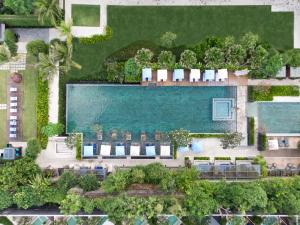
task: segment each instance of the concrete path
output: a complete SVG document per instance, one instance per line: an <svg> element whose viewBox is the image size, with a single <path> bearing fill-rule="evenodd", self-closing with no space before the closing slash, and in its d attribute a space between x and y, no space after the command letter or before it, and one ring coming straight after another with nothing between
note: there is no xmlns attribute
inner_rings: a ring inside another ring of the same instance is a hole
<svg viewBox="0 0 300 225"><path fill-rule="evenodd" d="M57 73L53 75L49 81L49 95L48 100L49 98L48 107L49 109L48 114L48 118L50 123L58 123L59 104L59 72L57 69Z"/></svg>
<svg viewBox="0 0 300 225"><path fill-rule="evenodd" d="M241 143L242 146L247 146L247 117L246 113L247 95L247 86L237 86L237 100L236 98L237 116L236 120L237 126L237 132L240 132L244 138Z"/></svg>
<svg viewBox="0 0 300 225"><path fill-rule="evenodd" d="M269 80L263 79L248 79L248 85L251 86L261 85L272 86L292 85L299 85L300 87L300 79L285 79L281 80L277 79L267 79Z"/></svg>

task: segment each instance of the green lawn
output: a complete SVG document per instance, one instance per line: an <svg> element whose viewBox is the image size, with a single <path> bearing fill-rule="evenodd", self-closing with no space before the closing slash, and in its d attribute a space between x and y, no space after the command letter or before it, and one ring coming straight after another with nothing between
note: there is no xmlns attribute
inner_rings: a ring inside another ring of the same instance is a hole
<svg viewBox="0 0 300 225"><path fill-rule="evenodd" d="M74 26L87 26L96 27L100 26L100 6L94 5L83 5L75 4L73 5L72 6L72 14L73 22Z"/></svg>
<svg viewBox="0 0 300 225"><path fill-rule="evenodd" d="M23 89L24 93L23 100L23 108L22 121L23 139L26 140L32 137L36 137L36 129L37 131L36 124L36 106L37 84L37 75L35 69L32 65L34 61L33 60L32 58L28 58L27 61L28 62L27 69L22 73L23 75L23 79L24 85Z"/></svg>
<svg viewBox="0 0 300 225"><path fill-rule="evenodd" d="M7 143L7 110L0 110L0 138L0 148L4 147ZM0 71L0 104L7 104L7 81L9 74L9 72L7 71Z"/></svg>

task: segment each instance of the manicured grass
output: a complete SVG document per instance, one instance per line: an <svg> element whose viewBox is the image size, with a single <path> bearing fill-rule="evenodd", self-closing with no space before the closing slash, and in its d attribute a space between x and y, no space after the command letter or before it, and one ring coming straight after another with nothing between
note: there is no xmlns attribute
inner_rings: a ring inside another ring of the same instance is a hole
<svg viewBox="0 0 300 225"><path fill-rule="evenodd" d="M54 25L50 23L52 22L46 20L43 24L38 21L38 17L34 15L0 15L0 21L6 25L8 27L18 27L31 28L38 27L53 27Z"/></svg>
<svg viewBox="0 0 300 225"><path fill-rule="evenodd" d="M72 14L73 22L74 26L87 26L96 27L100 26L100 6L94 5L81 5L75 4L73 5L72 6Z"/></svg>
<svg viewBox="0 0 300 225"><path fill-rule="evenodd" d="M0 148L4 147L7 143L7 110L0 110ZM9 74L9 72L7 71L0 71L0 104L7 104L7 81Z"/></svg>
<svg viewBox="0 0 300 225"><path fill-rule="evenodd" d="M28 140L30 138L35 137L36 139L37 133L37 127L36 123L37 119L36 111L36 107L37 85L37 74L35 69L33 65L34 61L34 59L32 58L28 58L27 61L28 63L26 71L23 72L23 80L24 84L23 91L24 91L23 102L22 122L23 138L24 140Z"/></svg>
<svg viewBox="0 0 300 225"><path fill-rule="evenodd" d="M248 99L250 102L257 101L271 101L273 100L273 96L299 96L299 87L297 86L285 86L259 87L259 89L255 86L249 86L248 89Z"/></svg>

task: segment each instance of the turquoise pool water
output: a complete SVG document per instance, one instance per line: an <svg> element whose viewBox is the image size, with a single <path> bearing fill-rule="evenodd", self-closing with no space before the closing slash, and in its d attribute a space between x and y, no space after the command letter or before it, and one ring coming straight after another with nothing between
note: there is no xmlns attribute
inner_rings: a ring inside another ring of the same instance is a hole
<svg viewBox="0 0 300 225"><path fill-rule="evenodd" d="M141 131L145 131L149 133L153 133L157 130L163 132L169 131L180 128L186 129L192 132L207 133L218 133L236 130L236 121L212 121L212 98L236 98L236 87L157 87L153 88L138 86L114 85L92 85L68 84L67 89L67 132L77 131L82 132L87 136L93 135L92 126L97 123L102 125L103 129L106 134L113 129L120 131L128 131L132 132L134 137L138 137Z"/></svg>
<svg viewBox="0 0 300 225"><path fill-rule="evenodd" d="M300 133L300 103L268 102L264 102L262 103L258 103L258 110L259 126L265 128L267 132L272 133Z"/></svg>

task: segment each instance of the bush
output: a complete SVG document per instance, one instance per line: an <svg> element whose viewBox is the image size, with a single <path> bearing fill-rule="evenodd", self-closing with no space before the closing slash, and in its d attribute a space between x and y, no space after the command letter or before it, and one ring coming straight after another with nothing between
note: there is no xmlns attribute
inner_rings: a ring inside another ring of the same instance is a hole
<svg viewBox="0 0 300 225"><path fill-rule="evenodd" d="M12 204L13 206L13 198L12 194L8 191L0 191L0 211L1 211L11 206ZM0 223L1 225L1 220Z"/></svg>
<svg viewBox="0 0 300 225"><path fill-rule="evenodd" d="M260 156L256 156L253 161L254 164L256 164L260 165L261 169L261 174L264 178L265 177L268 175L267 172L267 165L266 161L263 156L259 155Z"/></svg>
<svg viewBox="0 0 300 225"><path fill-rule="evenodd" d="M0 63L3 63L9 61L10 57L11 59L11 54L9 48L8 50L8 46L4 43L5 44L0 45Z"/></svg>
<svg viewBox="0 0 300 225"><path fill-rule="evenodd" d="M169 172L167 168L165 168L162 164L156 163L152 163L154 164L150 164L144 167L145 177L145 182L151 184L159 184L164 176Z"/></svg>
<svg viewBox="0 0 300 225"><path fill-rule="evenodd" d="M52 22L47 21L46 20L44 24L39 23L38 18L37 16L33 15L0 15L0 21L6 25L8 27L12 27L17 28L15 27L24 28L29 28L46 27L50 27L54 26L50 23Z"/></svg>
<svg viewBox="0 0 300 225"><path fill-rule="evenodd" d="M261 151L265 151L267 148L267 137L265 132L262 131L258 133L258 150Z"/></svg>
<svg viewBox="0 0 300 225"><path fill-rule="evenodd" d="M57 183L57 188L65 193L70 189L74 187L78 184L78 180L74 173L73 172L65 171L60 177Z"/></svg>
<svg viewBox="0 0 300 225"><path fill-rule="evenodd" d="M97 175L91 174L86 174L88 175L81 176L79 179L79 184L80 188L82 188L85 192L97 190L100 187L99 180L96 176Z"/></svg>
<svg viewBox="0 0 300 225"><path fill-rule="evenodd" d="M76 139L76 158L77 160L81 160L82 156L82 134L77 134Z"/></svg>
<svg viewBox="0 0 300 225"><path fill-rule="evenodd" d="M29 42L26 47L28 53L36 57L38 57L39 53L42 53L47 54L48 52L48 50L49 46L42 40L34 40L30 42Z"/></svg>
<svg viewBox="0 0 300 225"><path fill-rule="evenodd" d="M209 157L194 157L194 160L209 160L211 158Z"/></svg>
<svg viewBox="0 0 300 225"><path fill-rule="evenodd" d="M32 13L33 9L33 0L4 0L4 6L12 10L15 14L24 15L28 15Z"/></svg>
<svg viewBox="0 0 300 225"><path fill-rule="evenodd" d="M64 131L64 127L66 127L62 124L58 123L53 124L55 123L50 123L46 126L42 127L42 133L48 137L56 136L57 135L61 135Z"/></svg>
<svg viewBox="0 0 300 225"><path fill-rule="evenodd" d="M122 62L108 62L110 63L106 63L107 73L107 81L112 82L114 82L123 83L124 79L124 63Z"/></svg>
<svg viewBox="0 0 300 225"><path fill-rule="evenodd" d="M102 184L103 189L108 193L119 192L120 192L126 189L130 183L129 184L130 171L118 170L113 174L109 175L104 181Z"/></svg>
<svg viewBox="0 0 300 225"><path fill-rule="evenodd" d="M0 219L0 224L5 225L13 225L13 224L7 217L3 216L1 216Z"/></svg>
<svg viewBox="0 0 300 225"><path fill-rule="evenodd" d="M81 44L90 45L96 44L98 42L102 42L108 40L112 38L112 29L108 26L106 26L106 30L105 35L93 35L92 37L86 38L79 38L79 41Z"/></svg>
<svg viewBox="0 0 300 225"><path fill-rule="evenodd" d="M48 137L44 134L42 132L42 127L44 127L48 125L48 81L43 81L42 77L38 75L38 80L37 101L37 134L38 140L40 144L42 149L46 149L48 141Z"/></svg>
<svg viewBox="0 0 300 225"><path fill-rule="evenodd" d="M4 41L8 47L12 56L16 56L17 52L17 44L16 46L17 39L15 33L10 29L6 29L4 35Z"/></svg>
<svg viewBox="0 0 300 225"><path fill-rule="evenodd" d="M180 65L184 68L188 69L192 69L197 64L197 60L196 53L192 52L194 51L189 50L185 50L184 53L183 51L180 57Z"/></svg>
<svg viewBox="0 0 300 225"><path fill-rule="evenodd" d="M231 158L229 157L214 157L215 160L231 160Z"/></svg>
<svg viewBox="0 0 300 225"><path fill-rule="evenodd" d="M135 62L138 66L138 67L142 68L149 67L151 65L151 61L154 55L154 54L151 50L143 48L139 50L138 50L134 58Z"/></svg>
<svg viewBox="0 0 300 225"><path fill-rule="evenodd" d="M34 160L35 160L40 152L41 148L40 144L38 143L37 139L33 138L27 141L27 146L25 154L25 156L30 158Z"/></svg>
<svg viewBox="0 0 300 225"><path fill-rule="evenodd" d="M248 138L249 145L254 145L255 139L255 121L253 117L252 117L248 119L249 132L248 133L249 137Z"/></svg>
<svg viewBox="0 0 300 225"><path fill-rule="evenodd" d="M158 59L158 66L163 69L173 69L175 65L176 61L176 58L171 51L163 51L159 54Z"/></svg>
<svg viewBox="0 0 300 225"><path fill-rule="evenodd" d="M140 82L141 80L141 72L134 60L135 59L131 58L125 63L124 68L125 82L129 83L133 83Z"/></svg>
<svg viewBox="0 0 300 225"><path fill-rule="evenodd" d="M175 33L169 32L167 32L163 34L160 39L160 42L162 46L167 48L171 48L175 46L175 42L177 38L177 35Z"/></svg>

